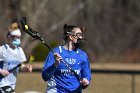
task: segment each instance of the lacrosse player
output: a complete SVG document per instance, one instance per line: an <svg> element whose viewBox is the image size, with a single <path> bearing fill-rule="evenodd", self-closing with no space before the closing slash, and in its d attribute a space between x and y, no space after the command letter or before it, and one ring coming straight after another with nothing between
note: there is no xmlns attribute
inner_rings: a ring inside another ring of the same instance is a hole
<svg viewBox="0 0 140 93"><path fill-rule="evenodd" d="M81 49L80 47L84 45L85 40L84 39L84 32L87 30L83 27L65 24L64 27L64 33L63 31L64 39L64 44L54 48L54 51L57 53L50 52L47 57L42 70L42 77L44 81L47 81L47 86L46 93L82 93L82 88L85 88L90 84L91 78L90 64L88 58L87 54L82 50ZM79 77L77 79L77 77L62 61L63 60L76 72ZM79 79L80 77L80 81Z"/></svg>
<svg viewBox="0 0 140 93"><path fill-rule="evenodd" d="M26 61L26 58L22 48L20 47L21 41L21 32L18 26L18 23L15 22L13 23L9 26L9 30L7 35L8 43L6 44L2 44L4 45L0 46L0 93L15 93L15 90L14 92L16 85L17 75L19 71L19 67L18 67L12 71L10 70L14 68L23 62ZM29 64L28 66L25 65L21 67L21 70L29 72L32 72L32 68Z"/></svg>

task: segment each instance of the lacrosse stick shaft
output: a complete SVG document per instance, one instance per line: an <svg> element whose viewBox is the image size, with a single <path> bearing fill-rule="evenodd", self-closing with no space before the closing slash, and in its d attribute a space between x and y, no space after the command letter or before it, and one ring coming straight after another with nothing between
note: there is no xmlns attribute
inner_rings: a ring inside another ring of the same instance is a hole
<svg viewBox="0 0 140 93"><path fill-rule="evenodd" d="M9 69L9 73L11 73L21 66L21 64L19 64L10 70ZM0 78L3 78L4 76L3 77L0 73Z"/></svg>
<svg viewBox="0 0 140 93"><path fill-rule="evenodd" d="M11 73L21 66L21 64L20 62L17 66L10 70L8 71Z"/></svg>

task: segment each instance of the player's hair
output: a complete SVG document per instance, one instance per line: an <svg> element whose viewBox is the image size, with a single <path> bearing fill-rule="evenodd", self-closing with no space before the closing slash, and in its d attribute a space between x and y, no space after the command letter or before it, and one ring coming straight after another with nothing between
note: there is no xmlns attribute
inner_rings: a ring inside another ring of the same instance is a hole
<svg viewBox="0 0 140 93"><path fill-rule="evenodd" d="M87 29L86 28L82 26L70 25L65 24L63 28L63 32L64 30L63 34L63 38L66 42L68 39L69 33L72 32L73 29L76 28L80 28L80 29L83 33L87 31Z"/></svg>
<svg viewBox="0 0 140 93"><path fill-rule="evenodd" d="M7 38L11 37L11 33L10 35L11 32L16 30L19 29L18 23L17 22L13 22L15 23L10 24L8 33L7 34Z"/></svg>

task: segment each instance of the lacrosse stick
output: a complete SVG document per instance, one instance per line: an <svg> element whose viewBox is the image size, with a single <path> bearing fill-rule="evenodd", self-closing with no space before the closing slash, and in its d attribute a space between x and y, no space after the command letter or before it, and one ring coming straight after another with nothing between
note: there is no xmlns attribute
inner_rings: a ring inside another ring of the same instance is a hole
<svg viewBox="0 0 140 93"><path fill-rule="evenodd" d="M33 30L28 26L26 21L26 17L21 17L20 22L21 22L22 30L34 38L39 40L49 49L50 49L51 52L56 53L44 40L39 34L38 32ZM73 73L80 83L81 77L67 64L62 58L61 61L65 64L67 68L69 68L72 73ZM85 87L86 86L82 86L83 90Z"/></svg>
<svg viewBox="0 0 140 93"><path fill-rule="evenodd" d="M11 73L21 66L22 66L23 63L26 64L31 63L35 60L34 56L30 55L32 56L30 56L28 61L21 63L20 63L15 67L9 70L10 74Z"/></svg>
<svg viewBox="0 0 140 93"><path fill-rule="evenodd" d="M13 68L9 70L9 73L11 73L15 71L15 70L21 66L22 66L23 63L28 64L28 63L32 63L35 59L34 56L30 55L32 56L30 56L28 61L17 64L18 65ZM3 78L4 76L3 77L0 73L0 78Z"/></svg>

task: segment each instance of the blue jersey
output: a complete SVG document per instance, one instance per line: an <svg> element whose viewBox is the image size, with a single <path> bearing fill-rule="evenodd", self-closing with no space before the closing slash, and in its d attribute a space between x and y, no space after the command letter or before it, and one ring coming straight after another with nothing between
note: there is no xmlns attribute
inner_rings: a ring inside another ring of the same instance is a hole
<svg viewBox="0 0 140 93"><path fill-rule="evenodd" d="M47 57L45 62L44 65L42 72L42 79L43 77L44 81L48 81L48 83L46 93L82 93L82 89L81 89L79 80L76 77L70 70L70 69L66 67L66 65L62 62L56 67L55 68L54 63L55 61L54 56L52 52L50 52ZM90 83L91 78L91 74L89 62L87 54L83 51L79 49L75 51L76 50L69 51L63 48L63 46L60 46L56 48L53 50L61 55L63 60L82 78L86 78Z"/></svg>

